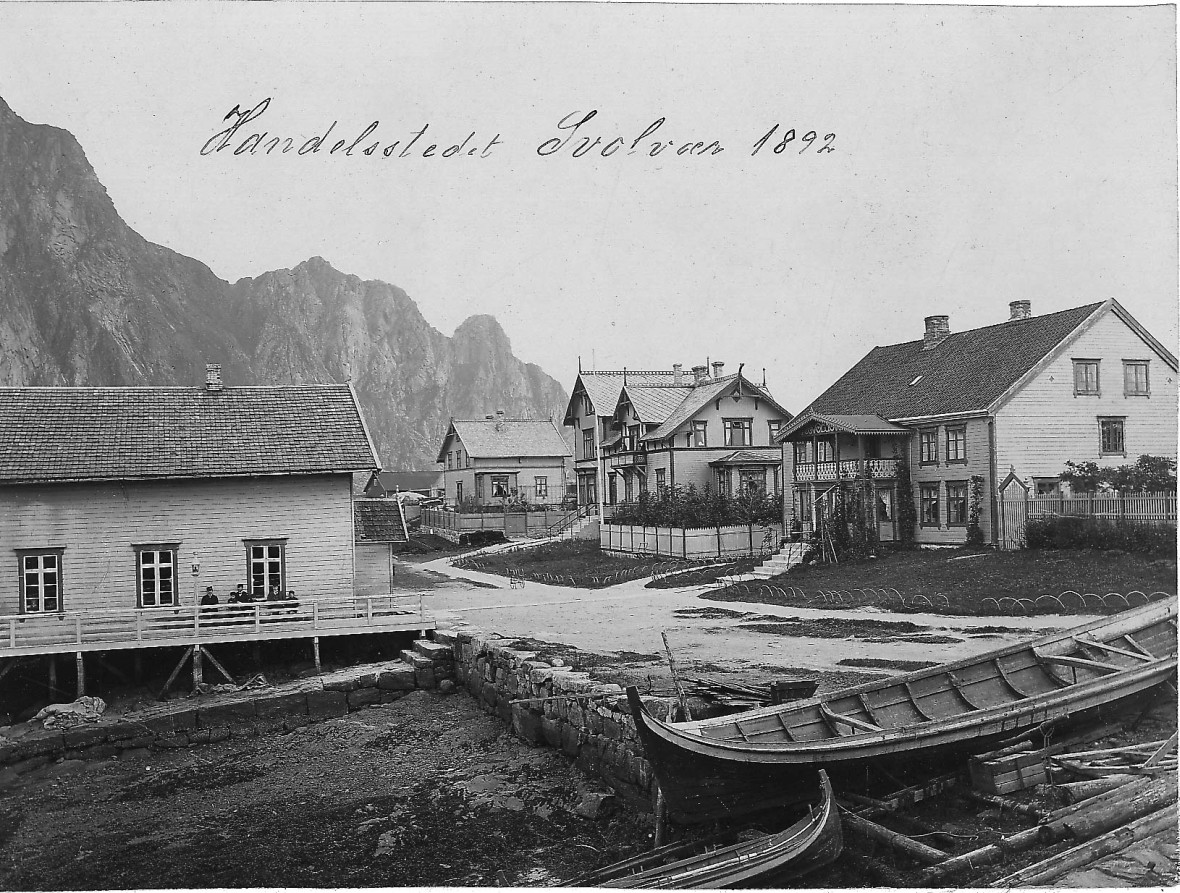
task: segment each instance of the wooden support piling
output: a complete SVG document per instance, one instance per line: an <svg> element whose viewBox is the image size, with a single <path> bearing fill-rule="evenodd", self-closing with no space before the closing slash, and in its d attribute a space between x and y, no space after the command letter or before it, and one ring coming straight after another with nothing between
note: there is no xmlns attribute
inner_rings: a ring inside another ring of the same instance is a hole
<svg viewBox="0 0 1180 893"><path fill-rule="evenodd" d="M320 647L320 641L318 636L312 636L313 656L316 673L318 674L322 673Z"/></svg>
<svg viewBox="0 0 1180 893"><path fill-rule="evenodd" d="M57 658L56 654L51 654L48 659L48 686L51 699L55 697L58 691L57 680Z"/></svg>
<svg viewBox="0 0 1180 893"><path fill-rule="evenodd" d="M193 688L194 692L199 691L200 687L203 683L203 673L202 650L199 645L192 646L192 668Z"/></svg>
<svg viewBox="0 0 1180 893"><path fill-rule="evenodd" d="M210 661L215 668L232 684L237 685L236 681L232 675L228 672L206 647L200 645L200 650Z"/></svg>
<svg viewBox="0 0 1180 893"><path fill-rule="evenodd" d="M888 846L914 860L926 864L937 864L947 859L947 854L861 817L841 807L841 816L845 829L850 833Z"/></svg>
<svg viewBox="0 0 1180 893"><path fill-rule="evenodd" d="M77 697L82 697L86 694L85 677L85 667L84 663L83 652L80 651L76 653L76 669Z"/></svg>

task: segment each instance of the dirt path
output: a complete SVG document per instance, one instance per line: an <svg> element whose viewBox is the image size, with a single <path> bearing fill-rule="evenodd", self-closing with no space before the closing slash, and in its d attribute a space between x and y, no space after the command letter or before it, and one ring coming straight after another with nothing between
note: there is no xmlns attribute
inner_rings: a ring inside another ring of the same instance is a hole
<svg viewBox="0 0 1180 893"><path fill-rule="evenodd" d="M420 691L394 703L286 733L235 739L201 748L171 752L142 752L120 760L56 762L26 775L0 774L0 887L7 889L126 889L137 888L545 885L626 855L645 840L646 828L625 815L590 820L573 813L591 784L557 752L530 748L508 736L499 721L482 713L465 694L445 698Z"/></svg>

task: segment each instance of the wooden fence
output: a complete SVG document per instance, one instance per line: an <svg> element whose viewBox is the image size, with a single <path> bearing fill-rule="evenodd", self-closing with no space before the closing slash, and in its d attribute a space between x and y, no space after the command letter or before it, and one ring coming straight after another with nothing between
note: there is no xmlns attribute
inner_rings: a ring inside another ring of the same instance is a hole
<svg viewBox="0 0 1180 893"><path fill-rule="evenodd" d="M606 550L656 556L666 556L682 558L731 557L756 555L777 551L782 537L782 528L778 525L743 525L693 529L652 527L612 524L602 524L600 531L600 547Z"/></svg>
<svg viewBox="0 0 1180 893"><path fill-rule="evenodd" d="M1133 494L1122 495L1110 493L1078 494L1069 496L1025 494L1020 488L1010 488L999 493L999 545L1005 549L1021 548L1025 541L1025 531L1028 520L1058 517L1077 517L1131 522L1147 524L1175 524L1177 520L1177 493Z"/></svg>
<svg viewBox="0 0 1180 893"><path fill-rule="evenodd" d="M577 515L577 511L560 510L528 512L481 512L465 513L435 509L424 509L420 520L423 527L460 535L481 530L502 531L507 538L517 537L539 536L560 523L569 521Z"/></svg>

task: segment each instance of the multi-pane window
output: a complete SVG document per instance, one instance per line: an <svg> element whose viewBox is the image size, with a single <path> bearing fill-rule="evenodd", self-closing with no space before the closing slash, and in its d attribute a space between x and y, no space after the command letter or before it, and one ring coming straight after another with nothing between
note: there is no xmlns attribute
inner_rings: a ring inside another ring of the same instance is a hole
<svg viewBox="0 0 1180 893"><path fill-rule="evenodd" d="M967 458L966 435L965 425L946 428L946 462L965 462Z"/></svg>
<svg viewBox="0 0 1180 893"><path fill-rule="evenodd" d="M1148 361L1130 360L1123 360L1124 380L1124 395L1129 396L1149 396Z"/></svg>
<svg viewBox="0 0 1180 893"><path fill-rule="evenodd" d="M752 442L752 420L748 419L723 419L725 446L749 446Z"/></svg>
<svg viewBox="0 0 1180 893"><path fill-rule="evenodd" d="M453 469L453 461L454 455L453 451L447 451L447 466L448 470Z"/></svg>
<svg viewBox="0 0 1180 893"><path fill-rule="evenodd" d="M548 480L547 476L534 476L534 483L535 497L538 499L544 499L548 497Z"/></svg>
<svg viewBox="0 0 1180 893"><path fill-rule="evenodd" d="M21 608L24 613L56 612L62 610L62 554L60 550L19 552L18 556L21 572Z"/></svg>
<svg viewBox="0 0 1180 893"><path fill-rule="evenodd" d="M491 475L491 496L494 498L507 498L509 495L509 476L505 474Z"/></svg>
<svg viewBox="0 0 1180 893"><path fill-rule="evenodd" d="M947 525L952 526L966 526L968 517L968 488L966 482L947 482Z"/></svg>
<svg viewBox="0 0 1180 893"><path fill-rule="evenodd" d="M834 445L832 441L826 440L818 440L816 443L816 462L827 462L834 461Z"/></svg>
<svg viewBox="0 0 1180 893"><path fill-rule="evenodd" d="M641 432L639 423L627 427L626 443L624 448L627 450L639 450L639 440Z"/></svg>
<svg viewBox="0 0 1180 893"><path fill-rule="evenodd" d="M793 444L794 456L794 460L795 464L805 464L810 460L808 458L810 442L797 442Z"/></svg>
<svg viewBox="0 0 1180 893"><path fill-rule="evenodd" d="M765 472L761 469L739 469L740 492L745 493L756 493L764 491L765 486Z"/></svg>
<svg viewBox="0 0 1180 893"><path fill-rule="evenodd" d="M938 444L937 429L919 431L919 442L920 454L919 459L921 464L933 464L938 462Z"/></svg>
<svg viewBox="0 0 1180 893"><path fill-rule="evenodd" d="M484 496L485 488L484 484L485 476L480 474L475 474L476 496L476 500L483 500Z"/></svg>
<svg viewBox="0 0 1180 893"><path fill-rule="evenodd" d="M247 567L250 592L256 597L265 596L274 585L281 591L286 591L284 576L284 568L285 546L283 542L271 541L247 543Z"/></svg>
<svg viewBox="0 0 1180 893"><path fill-rule="evenodd" d="M176 557L176 547L171 545L154 545L137 547L139 597L140 607L170 606L177 604Z"/></svg>
<svg viewBox="0 0 1180 893"><path fill-rule="evenodd" d="M692 430L691 445L695 447L703 447L707 446L707 421L699 420L692 421Z"/></svg>
<svg viewBox="0 0 1180 893"><path fill-rule="evenodd" d="M1074 395L1100 395L1099 360L1095 359L1075 359L1073 363L1074 371Z"/></svg>
<svg viewBox="0 0 1180 893"><path fill-rule="evenodd" d="M657 493L662 493L666 487L666 468L659 468L655 470L655 478Z"/></svg>
<svg viewBox="0 0 1180 893"><path fill-rule="evenodd" d="M464 500L463 485L463 481L458 481L456 484L456 503L461 506Z"/></svg>
<svg viewBox="0 0 1180 893"><path fill-rule="evenodd" d="M1121 417L1116 418L1099 418L1100 434L1100 453L1104 455L1109 454L1116 454L1125 455L1126 451L1125 442L1125 420Z"/></svg>
<svg viewBox="0 0 1180 893"><path fill-rule="evenodd" d="M938 526L940 522L939 501L939 483L934 483L920 484L920 504L919 521L922 526Z"/></svg>
<svg viewBox="0 0 1180 893"><path fill-rule="evenodd" d="M781 429L783 424L781 420L768 420L769 443L773 444L776 436L777 436Z"/></svg>
<svg viewBox="0 0 1180 893"><path fill-rule="evenodd" d="M592 428L582 430L582 454L583 458L593 458L595 455L594 431Z"/></svg>

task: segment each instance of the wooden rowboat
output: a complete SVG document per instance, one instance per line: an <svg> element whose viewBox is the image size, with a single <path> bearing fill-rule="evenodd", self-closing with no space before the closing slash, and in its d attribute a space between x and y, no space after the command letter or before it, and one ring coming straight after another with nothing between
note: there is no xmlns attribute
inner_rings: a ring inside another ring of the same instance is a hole
<svg viewBox="0 0 1180 893"><path fill-rule="evenodd" d="M843 778L863 780L866 764L902 768L986 750L1013 736L1088 722L1108 711L1146 697L1176 672L1177 603L1175 596L1030 642L1013 645L966 659L799 701L711 719L678 723L662 722L648 713L634 688L627 689L630 705L643 745L675 822L694 822L743 814L798 800L814 787L817 770L824 767L839 784Z"/></svg>
<svg viewBox="0 0 1180 893"><path fill-rule="evenodd" d="M843 847L842 827L827 774L820 770L820 795L819 805L810 809L809 814L783 831L730 845L711 848L680 859L684 851L694 849L694 844L669 845L608 867L572 882L573 886L686 889L723 888L738 886L766 886L796 877L831 863L840 855Z"/></svg>

